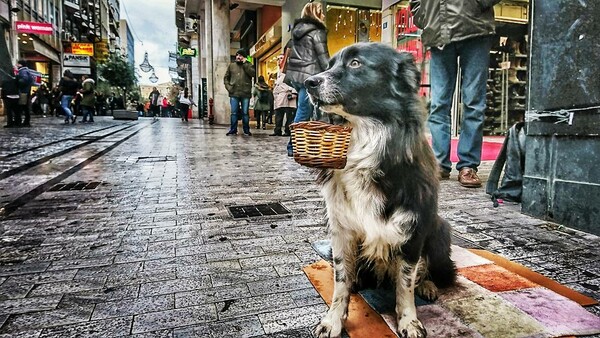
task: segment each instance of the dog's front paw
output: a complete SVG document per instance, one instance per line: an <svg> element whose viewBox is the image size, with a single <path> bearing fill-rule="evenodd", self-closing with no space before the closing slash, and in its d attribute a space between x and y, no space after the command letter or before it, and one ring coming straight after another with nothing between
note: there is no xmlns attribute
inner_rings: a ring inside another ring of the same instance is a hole
<svg viewBox="0 0 600 338"><path fill-rule="evenodd" d="M341 318L334 318L328 314L322 319L320 324L316 327L315 332L315 336L318 338L328 338L341 337L341 335L343 324Z"/></svg>
<svg viewBox="0 0 600 338"><path fill-rule="evenodd" d="M397 332L400 338L426 338L427 334L426 330L419 320L415 318L411 320L409 319L404 320L400 320L398 324L398 328Z"/></svg>
<svg viewBox="0 0 600 338"><path fill-rule="evenodd" d="M427 280L424 280L416 289L416 293L422 298L429 301L435 301L438 297L438 289L436 285L431 281Z"/></svg>

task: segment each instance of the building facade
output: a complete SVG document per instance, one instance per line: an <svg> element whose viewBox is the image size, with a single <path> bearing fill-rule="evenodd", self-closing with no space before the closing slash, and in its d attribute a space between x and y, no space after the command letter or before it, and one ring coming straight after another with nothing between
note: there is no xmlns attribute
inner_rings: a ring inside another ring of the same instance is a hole
<svg viewBox="0 0 600 338"><path fill-rule="evenodd" d="M120 46L120 50L122 54L126 56L129 64L135 64L135 46L134 42L135 42L132 32L129 28L127 20L121 18L119 28Z"/></svg>

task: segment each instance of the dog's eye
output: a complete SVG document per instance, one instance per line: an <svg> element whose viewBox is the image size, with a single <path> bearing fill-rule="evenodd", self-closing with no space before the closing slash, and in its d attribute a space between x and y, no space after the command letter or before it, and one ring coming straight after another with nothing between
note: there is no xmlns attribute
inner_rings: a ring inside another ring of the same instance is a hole
<svg viewBox="0 0 600 338"><path fill-rule="evenodd" d="M353 68L357 68L361 66L361 63L357 60L355 59L350 62L349 67Z"/></svg>

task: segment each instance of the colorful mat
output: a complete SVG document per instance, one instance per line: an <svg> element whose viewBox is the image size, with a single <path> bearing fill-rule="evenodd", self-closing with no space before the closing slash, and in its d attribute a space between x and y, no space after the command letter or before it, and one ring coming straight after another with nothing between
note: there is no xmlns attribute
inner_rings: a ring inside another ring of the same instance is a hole
<svg viewBox="0 0 600 338"><path fill-rule="evenodd" d="M588 305L598 304L595 300L580 294L563 286L520 265L485 251L474 250L474 252L453 245L453 258L459 271L457 286L442 291L438 299L433 304L417 298L417 307L418 317L426 328L430 337L557 337L600 334L600 318L586 311L581 304ZM389 290L378 290L362 290L359 295L353 295L345 327L350 337L395 337L394 294ZM323 260L303 268L306 274L326 302L330 303L333 291L333 270L329 262ZM330 251L327 247L327 242L322 242L314 247L326 257Z"/></svg>
<svg viewBox="0 0 600 338"><path fill-rule="evenodd" d="M502 147L503 143L495 141L483 141L482 145L482 149L481 160L486 161L496 160L497 157ZM457 150L458 144L458 139L451 139L451 145L450 160L455 163L458 162ZM430 145L432 140L429 140Z"/></svg>

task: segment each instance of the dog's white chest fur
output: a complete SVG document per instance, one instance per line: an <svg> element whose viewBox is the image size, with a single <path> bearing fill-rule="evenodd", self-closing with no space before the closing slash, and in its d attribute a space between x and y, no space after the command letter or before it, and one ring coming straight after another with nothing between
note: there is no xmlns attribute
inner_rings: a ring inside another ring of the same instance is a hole
<svg viewBox="0 0 600 338"><path fill-rule="evenodd" d="M380 259L387 260L390 256L390 250L397 249L408 240L410 231L407 227L414 222L416 215L400 208L393 213L392 217L385 219L383 212L385 205L386 197L376 186L374 179L379 174L380 156L382 149L389 134L382 125L375 123L367 123L363 122L364 128L354 129L350 148L348 154L348 163L345 169L335 170L331 179L323 185L322 192L327 203L328 216L340 220L332 231L337 232L351 240L359 240L362 247L362 254L371 260Z"/></svg>

